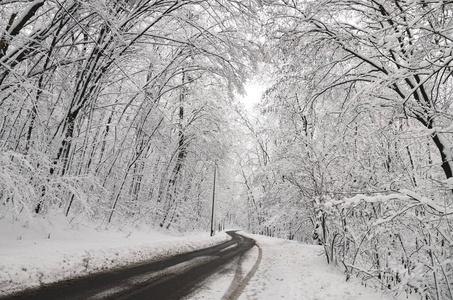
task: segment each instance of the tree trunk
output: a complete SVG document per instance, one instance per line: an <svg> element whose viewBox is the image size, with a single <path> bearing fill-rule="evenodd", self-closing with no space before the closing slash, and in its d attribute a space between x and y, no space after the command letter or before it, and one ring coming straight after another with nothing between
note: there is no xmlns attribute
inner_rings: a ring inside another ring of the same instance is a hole
<svg viewBox="0 0 453 300"><path fill-rule="evenodd" d="M183 130L184 110L184 105L185 97L188 89L184 86L185 82L185 73L183 70L182 77L182 89L180 93L179 102L179 112L178 135L178 153L176 163L173 169L171 176L167 185L165 197L165 201L167 208L164 212L164 216L162 222L160 223L160 227L163 227L170 213L171 208L176 200L177 180L180 174L186 155L186 140L185 135Z"/></svg>

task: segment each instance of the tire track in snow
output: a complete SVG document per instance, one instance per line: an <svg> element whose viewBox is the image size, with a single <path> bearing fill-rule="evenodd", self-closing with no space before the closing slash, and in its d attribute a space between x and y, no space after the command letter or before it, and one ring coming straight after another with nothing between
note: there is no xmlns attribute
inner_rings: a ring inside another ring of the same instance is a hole
<svg viewBox="0 0 453 300"><path fill-rule="evenodd" d="M245 254L241 256L240 260L239 260L237 269L233 281L225 294L222 298L222 300L237 300L241 295L252 278L255 274L262 260L262 248L256 244L255 246L257 247L259 252L258 257L253 267L241 281L242 275L242 270L241 263L242 265L242 260Z"/></svg>

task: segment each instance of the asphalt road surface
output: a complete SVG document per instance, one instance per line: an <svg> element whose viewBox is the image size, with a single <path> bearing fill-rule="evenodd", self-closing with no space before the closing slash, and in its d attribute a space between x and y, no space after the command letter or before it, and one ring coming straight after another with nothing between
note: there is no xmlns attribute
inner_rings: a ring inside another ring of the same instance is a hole
<svg viewBox="0 0 453 300"><path fill-rule="evenodd" d="M163 300L180 299L195 290L198 284L214 273L221 270L223 266L233 259L242 255L255 245L255 241L230 230L228 234L232 236L231 240L216 246L168 258L164 260L126 267L112 271L57 283L45 286L38 289L29 290L0 299L31 299L35 300L80 299L130 299Z"/></svg>

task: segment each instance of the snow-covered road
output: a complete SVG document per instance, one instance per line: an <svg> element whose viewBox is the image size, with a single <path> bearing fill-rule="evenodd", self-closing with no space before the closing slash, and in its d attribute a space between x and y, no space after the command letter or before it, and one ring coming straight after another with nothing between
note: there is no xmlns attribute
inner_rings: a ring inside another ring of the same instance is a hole
<svg viewBox="0 0 453 300"><path fill-rule="evenodd" d="M79 276L145 260L160 258L210 246L229 239L228 234L218 232L213 239L207 233L188 236L172 236L152 231L122 230L94 230L89 227L73 228L62 218L58 223L47 224L41 220L24 226L17 223L13 226L6 222L0 225L1 238L0 243L0 296L22 289L60 280ZM258 247L254 247L243 256L232 261L216 274L200 284L200 289L185 299L206 299L241 299L272 300L277 299L336 300L349 299L395 299L391 296L362 285L353 279L347 283L339 268L327 264L322 250L319 246L302 244L298 242L256 235L246 234L256 240ZM400 295L400 299L407 299L404 295Z"/></svg>
<svg viewBox="0 0 453 300"><path fill-rule="evenodd" d="M240 257L255 245L254 240L231 231L226 233L232 237L229 241L197 251L193 251L155 261L141 263L76 279L57 283L42 288L13 295L6 299L23 300L34 299L38 300L79 299L93 300L108 299L120 300L118 299L144 300L157 299L178 300L197 289L198 285L211 275L221 270L235 257ZM235 294L240 295L240 290Z"/></svg>
<svg viewBox="0 0 453 300"><path fill-rule="evenodd" d="M86 226L79 224L75 226L71 224L64 218L53 217L51 222L44 219L31 219L25 224L17 222L11 223L4 219L0 220L0 285L0 296L54 282L78 277L148 260L155 260L212 246L231 239L226 233L220 233L211 238L208 233L196 233L183 236L179 234L166 234L147 229L141 229L125 227L120 230L114 228L106 229L94 229L92 225Z"/></svg>
<svg viewBox="0 0 453 300"><path fill-rule="evenodd" d="M251 270L259 256L259 249L255 246L241 262L237 261L233 262L222 272L204 284L203 288L186 299L196 300L207 299L272 300L276 299L307 300L359 300L416 299L400 295L396 298L381 291L377 291L370 287L366 287L353 279L346 282L345 277L337 267L327 264L321 246L303 244L298 242L249 234L244 234L255 239L262 252L262 259L256 272L238 298L230 298L226 297L228 289L240 272L242 279Z"/></svg>

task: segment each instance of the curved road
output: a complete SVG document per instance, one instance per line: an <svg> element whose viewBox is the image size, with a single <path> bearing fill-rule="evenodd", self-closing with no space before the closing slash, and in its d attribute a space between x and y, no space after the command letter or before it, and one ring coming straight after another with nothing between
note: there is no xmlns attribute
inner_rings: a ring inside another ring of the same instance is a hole
<svg viewBox="0 0 453 300"><path fill-rule="evenodd" d="M180 299L194 290L199 283L217 271L234 258L242 255L255 245L255 241L247 237L240 235L233 231L228 231L228 235L233 236L231 240L216 246L168 258L164 260L128 267L77 279L56 283L33 290L29 290L0 299L31 299L35 300L54 299L136 299Z"/></svg>

